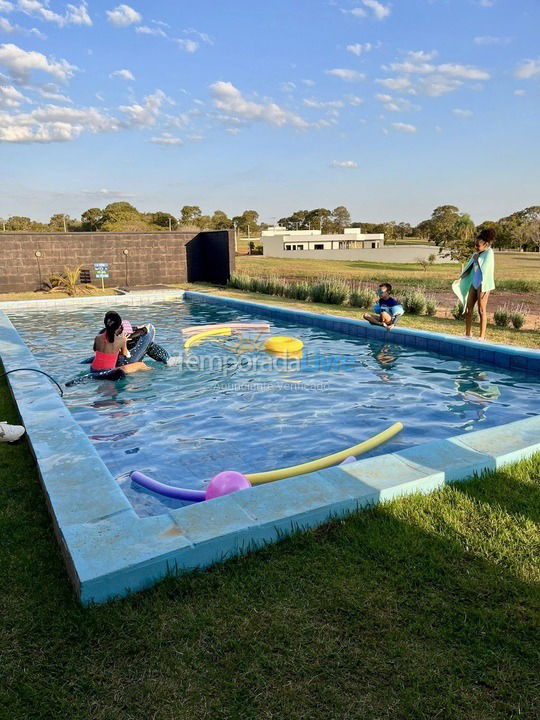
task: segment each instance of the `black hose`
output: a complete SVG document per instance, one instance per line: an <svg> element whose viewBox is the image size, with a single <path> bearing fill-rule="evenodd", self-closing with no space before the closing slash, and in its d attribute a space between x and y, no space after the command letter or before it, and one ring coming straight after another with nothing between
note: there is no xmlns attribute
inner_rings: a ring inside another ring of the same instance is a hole
<svg viewBox="0 0 540 720"><path fill-rule="evenodd" d="M47 373L41 370L34 368L16 368L18 369L13 369L2 374L0 374L0 378L8 375L11 373L21 371L28 371L37 372L47 377L56 385L59 390L61 398L64 395L63 391L59 383L51 376Z"/></svg>

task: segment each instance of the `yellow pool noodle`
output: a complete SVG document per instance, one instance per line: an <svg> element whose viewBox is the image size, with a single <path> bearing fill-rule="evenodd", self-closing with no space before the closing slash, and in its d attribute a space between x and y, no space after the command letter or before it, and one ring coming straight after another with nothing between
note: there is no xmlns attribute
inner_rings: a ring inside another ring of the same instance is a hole
<svg viewBox="0 0 540 720"><path fill-rule="evenodd" d="M229 336L232 334L230 328L219 328L217 329L207 330L203 332L199 333L188 338L184 344L184 348L188 349L194 344L207 338L218 336Z"/></svg>
<svg viewBox="0 0 540 720"><path fill-rule="evenodd" d="M336 465L350 456L357 456L374 448L393 437L403 429L403 423L397 422L382 432L367 440L357 445L325 457L298 465L266 472L247 474L246 476L253 486L288 478L312 472Z"/></svg>

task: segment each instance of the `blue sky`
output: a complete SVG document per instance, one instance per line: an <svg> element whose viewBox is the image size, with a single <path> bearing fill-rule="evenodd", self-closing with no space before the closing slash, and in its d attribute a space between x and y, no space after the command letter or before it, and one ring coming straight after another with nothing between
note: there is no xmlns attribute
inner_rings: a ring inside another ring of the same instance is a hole
<svg viewBox="0 0 540 720"><path fill-rule="evenodd" d="M439 204L454 203L481 222L539 202L540 172L540 2L536 0L255 0L157 0L119 4L102 0L0 0L0 216L23 214L46 220L55 211L77 216L85 209L125 198L143 210L165 210L178 214L182 204L200 204L206 213L219 208L231 214L255 208L268 223L299 208L347 206L356 220L422 220Z"/></svg>

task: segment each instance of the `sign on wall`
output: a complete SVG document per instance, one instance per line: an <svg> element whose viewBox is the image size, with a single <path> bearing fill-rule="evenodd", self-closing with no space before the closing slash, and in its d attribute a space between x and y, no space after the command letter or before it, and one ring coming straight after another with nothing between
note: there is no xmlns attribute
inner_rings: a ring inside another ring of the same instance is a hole
<svg viewBox="0 0 540 720"><path fill-rule="evenodd" d="M109 267L107 263L94 263L94 267L96 278L102 280L102 288L104 288L104 279L109 278Z"/></svg>

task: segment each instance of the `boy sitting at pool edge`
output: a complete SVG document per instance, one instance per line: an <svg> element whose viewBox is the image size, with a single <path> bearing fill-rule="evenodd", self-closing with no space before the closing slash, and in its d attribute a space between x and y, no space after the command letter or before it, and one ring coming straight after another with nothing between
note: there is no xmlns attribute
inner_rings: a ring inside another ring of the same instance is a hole
<svg viewBox="0 0 540 720"><path fill-rule="evenodd" d="M403 308L396 299L391 296L392 288L391 283L381 283L378 288L377 292L379 299L378 303L373 306L374 314L364 314L363 318L373 325L381 326L390 331L399 318L405 312Z"/></svg>

